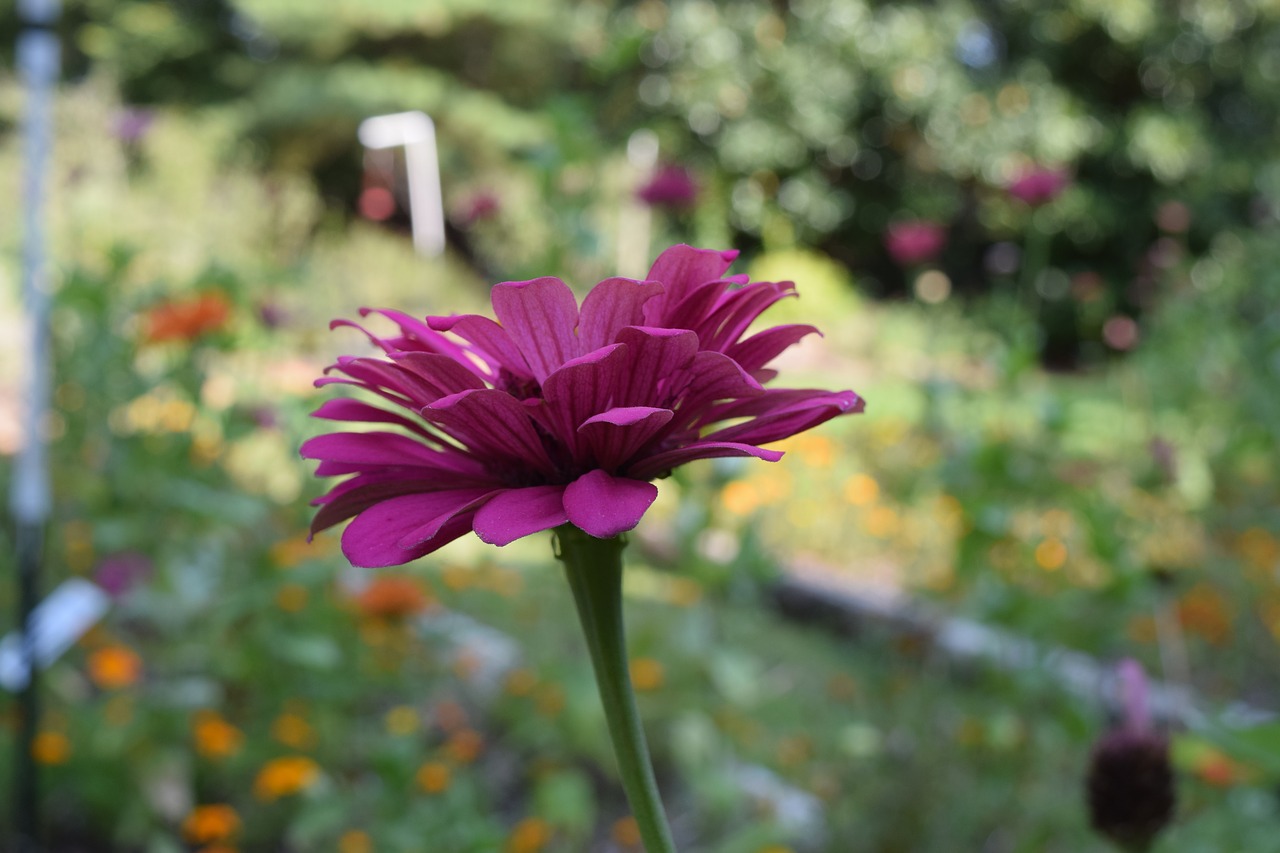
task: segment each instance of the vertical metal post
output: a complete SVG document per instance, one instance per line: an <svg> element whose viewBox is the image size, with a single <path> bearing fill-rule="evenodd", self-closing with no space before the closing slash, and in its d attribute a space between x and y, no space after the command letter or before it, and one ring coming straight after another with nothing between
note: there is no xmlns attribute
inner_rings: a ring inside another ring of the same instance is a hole
<svg viewBox="0 0 1280 853"><path fill-rule="evenodd" d="M24 26L17 43L17 66L27 93L23 123L24 149L23 201L24 219L22 286L28 318L28 350L23 439L13 472L9 502L15 525L19 593L18 602L24 664L28 677L19 697L21 725L15 757L14 849L20 853L33 853L40 848L39 790L32 748L39 722L38 683L32 614L39 596L39 569L42 562L45 528L50 514L51 502L43 429L49 407L51 370L49 348L49 295L45 265L43 214L47 160L52 146L51 104L60 64L59 40L53 29L60 12L59 0L19 0L18 10Z"/></svg>
<svg viewBox="0 0 1280 853"><path fill-rule="evenodd" d="M358 128L358 138L365 149L378 150L401 146L405 149L406 177L409 193L410 218L415 247L422 254L432 256L441 254L445 247L444 218L438 152L433 121L419 110L367 118Z"/></svg>

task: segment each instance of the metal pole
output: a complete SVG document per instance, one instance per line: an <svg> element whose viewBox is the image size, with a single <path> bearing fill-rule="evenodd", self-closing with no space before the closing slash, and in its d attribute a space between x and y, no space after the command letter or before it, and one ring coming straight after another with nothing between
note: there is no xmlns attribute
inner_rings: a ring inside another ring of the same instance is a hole
<svg viewBox="0 0 1280 853"><path fill-rule="evenodd" d="M21 725L15 758L14 849L20 853L34 853L40 849L39 789L32 747L39 722L38 683L32 614L39 596L39 569L42 562L45 528L50 514L51 498L42 426L49 408L51 368L49 361L49 299L44 251L43 212L47 161L51 146L51 101L60 66L59 40L53 29L60 12L59 0L19 0L18 11L25 26L17 41L17 66L27 92L24 121L24 181L23 294L28 316L29 353L23 440L14 468L9 502L15 525L19 595L18 605L24 664L28 676L19 698Z"/></svg>

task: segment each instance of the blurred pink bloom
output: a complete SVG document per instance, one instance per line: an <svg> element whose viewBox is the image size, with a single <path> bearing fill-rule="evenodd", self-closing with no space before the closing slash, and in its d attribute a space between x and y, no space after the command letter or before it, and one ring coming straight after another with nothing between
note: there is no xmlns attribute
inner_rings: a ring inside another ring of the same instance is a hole
<svg viewBox="0 0 1280 853"><path fill-rule="evenodd" d="M460 208L459 225L464 228L470 227L479 222L495 218L501 209L501 201L497 194L488 190L478 192L466 199Z"/></svg>
<svg viewBox="0 0 1280 853"><path fill-rule="evenodd" d="M947 233L943 226L935 222L924 220L914 220L896 223L889 226L884 239L886 248L896 263L902 266L911 266L934 260L945 246L947 241Z"/></svg>
<svg viewBox="0 0 1280 853"><path fill-rule="evenodd" d="M667 165L660 168L648 182L636 190L636 197L649 206L681 209L691 207L696 201L699 190L698 185L691 174L686 168L676 165Z"/></svg>
<svg viewBox="0 0 1280 853"><path fill-rule="evenodd" d="M795 292L792 284L756 282L724 275L737 253L700 250L681 245L664 251L643 281L615 277L596 284L579 305L568 285L554 277L498 284L491 290L496 321L481 315L417 318L395 311L361 309L394 321L398 333L383 339L344 319L330 325L361 328L386 357L341 357L316 384L348 384L380 396L390 408L343 397L326 402L314 415L323 419L394 426L391 430L330 433L305 442L301 455L319 460L318 477L352 475L320 498L312 533L353 518L342 536L343 551L355 566L389 566L414 560L473 530L487 543L504 545L529 534L570 523L595 537L608 538L635 527L657 495L654 479L693 459L746 455L775 462L783 453L761 447L864 407L854 392L763 388L774 373L765 364L815 328L804 325L776 326L744 338L747 328L768 306Z"/></svg>
<svg viewBox="0 0 1280 853"><path fill-rule="evenodd" d="M135 143L141 140L150 128L155 118L154 111L138 107L129 107L120 110L114 115L112 131L115 136L122 141L128 143Z"/></svg>
<svg viewBox="0 0 1280 853"><path fill-rule="evenodd" d="M1071 177L1066 170L1041 167L1033 167L1022 174L1007 187L1010 195L1033 207L1045 205L1055 199L1070 185Z"/></svg>
<svg viewBox="0 0 1280 853"><path fill-rule="evenodd" d="M95 573L95 579L98 585L113 598L121 598L139 584L147 580L153 572L153 562L145 555L135 552L120 552L104 558L99 564Z"/></svg>

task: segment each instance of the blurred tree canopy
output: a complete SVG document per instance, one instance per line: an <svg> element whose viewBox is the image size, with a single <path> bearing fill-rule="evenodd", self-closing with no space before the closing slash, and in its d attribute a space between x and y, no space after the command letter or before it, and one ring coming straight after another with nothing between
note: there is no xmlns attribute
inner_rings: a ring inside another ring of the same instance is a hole
<svg viewBox="0 0 1280 853"><path fill-rule="evenodd" d="M1024 244L1040 231L1047 266L1100 278L1116 310L1139 315L1155 297L1144 275L1161 234L1175 229L1194 253L1224 229L1272 217L1280 194L1280 163L1273 145L1280 106L1280 6L1266 0L984 0L887 3L870 0L747 0L722 6L703 0L506 3L501 0L335 0L83 0L68 4L63 24L72 78L100 68L117 79L126 102L226 108L273 166L313 175L330 201L351 210L362 182L355 126L370 114L421 108L438 124L447 194L484 188L509 205L544 211L550 198L592 197L636 130L656 132L661 160L689 167L703 189L701 209L675 237L706 242L728 234L741 249L811 245L847 264L871 292L900 293L909 280L884 249L882 235L895 219L929 219L946 225L950 238L940 263L960 290L989 287L992 246ZM1074 182L1058 202L1033 212L1007 194L1008 182L1036 164L1067 170ZM582 241L582 222L539 239ZM1180 206L1162 225L1156 214L1167 201Z"/></svg>

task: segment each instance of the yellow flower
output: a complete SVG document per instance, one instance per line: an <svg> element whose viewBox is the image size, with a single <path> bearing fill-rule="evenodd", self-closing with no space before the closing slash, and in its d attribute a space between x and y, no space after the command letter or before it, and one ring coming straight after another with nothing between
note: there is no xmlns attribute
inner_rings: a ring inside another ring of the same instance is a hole
<svg viewBox="0 0 1280 853"><path fill-rule="evenodd" d="M632 660L630 668L633 687L639 691L652 691L661 687L665 679L665 673L664 668L660 662L651 658L637 658Z"/></svg>
<svg viewBox="0 0 1280 853"><path fill-rule="evenodd" d="M234 808L225 804L209 804L195 807L183 822L182 831L184 838L195 845L223 841L233 836L241 826L240 818Z"/></svg>
<svg viewBox="0 0 1280 853"><path fill-rule="evenodd" d="M549 843L552 833L549 824L540 818L532 817L520 821L514 828L506 846L507 853L539 853Z"/></svg>
<svg viewBox="0 0 1280 853"><path fill-rule="evenodd" d="M384 725L389 733L401 736L411 734L418 729L420 722L418 712L409 705L400 705L392 708L387 712L384 718Z"/></svg>
<svg viewBox="0 0 1280 853"><path fill-rule="evenodd" d="M451 782L451 771L447 765L441 762L432 761L423 764L416 773L416 780L420 787L428 794L437 794L447 790Z"/></svg>
<svg viewBox="0 0 1280 853"><path fill-rule="evenodd" d="M880 491L878 483L871 477L865 474L856 474L847 480L843 489L843 494L846 501L855 506L868 506L876 501Z"/></svg>
<svg viewBox="0 0 1280 853"><path fill-rule="evenodd" d="M36 735L31 746L32 757L39 763L46 765L59 765L64 763L69 759L71 751L71 742L64 733L53 731L43 731Z"/></svg>
<svg viewBox="0 0 1280 853"><path fill-rule="evenodd" d="M1068 554L1067 546L1059 538L1051 537L1045 539L1037 545L1034 554L1036 564L1046 571L1054 571L1060 568L1065 564Z"/></svg>
<svg viewBox="0 0 1280 853"><path fill-rule="evenodd" d="M142 661L136 653L126 647L119 645L109 645L94 651L88 658L88 673L91 680L99 687L105 690L119 689L137 683L142 677Z"/></svg>
<svg viewBox="0 0 1280 853"><path fill-rule="evenodd" d="M320 767L310 758L303 756L286 756L269 761L259 772L254 782L254 794L258 799L269 802L279 798L295 794L307 788L319 778Z"/></svg>
<svg viewBox="0 0 1280 853"><path fill-rule="evenodd" d="M285 612L294 613L301 611L306 607L308 600L308 592L306 587L300 584L290 583L281 586L276 593L275 600L278 607Z"/></svg>
<svg viewBox="0 0 1280 853"><path fill-rule="evenodd" d="M748 515L758 508L762 501L758 489L752 483L741 480L734 480L725 485L721 494L721 501L727 511L734 515L743 516Z"/></svg>
<svg viewBox="0 0 1280 853"><path fill-rule="evenodd" d="M338 840L338 853L372 853L374 848L372 840L366 832L356 829L345 832Z"/></svg>
<svg viewBox="0 0 1280 853"><path fill-rule="evenodd" d="M272 726L271 731L273 737L279 742L294 749L301 750L308 749L315 745L316 737L314 731L306 719L297 713L287 712L277 717Z"/></svg>
<svg viewBox="0 0 1280 853"><path fill-rule="evenodd" d="M204 757L215 759L229 757L239 751L243 738L241 731L213 711L201 711L196 714L193 725L193 734L197 752Z"/></svg>

